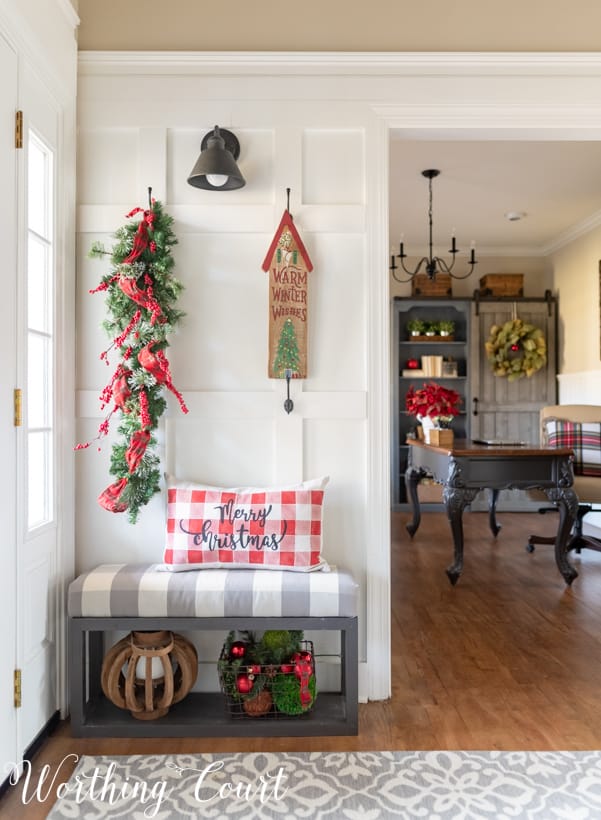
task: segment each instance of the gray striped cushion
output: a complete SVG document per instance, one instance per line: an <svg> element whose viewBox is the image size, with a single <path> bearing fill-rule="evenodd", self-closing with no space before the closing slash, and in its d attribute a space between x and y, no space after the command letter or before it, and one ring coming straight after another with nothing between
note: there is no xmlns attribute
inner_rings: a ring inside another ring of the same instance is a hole
<svg viewBox="0 0 601 820"><path fill-rule="evenodd" d="M214 569L181 573L169 573L157 570L157 564L103 564L77 578L70 584L68 594L68 612L71 617L159 617L217 617L240 616L248 617L285 616L335 617L356 615L358 585L348 572L332 567L329 572L299 573L280 571Z"/></svg>

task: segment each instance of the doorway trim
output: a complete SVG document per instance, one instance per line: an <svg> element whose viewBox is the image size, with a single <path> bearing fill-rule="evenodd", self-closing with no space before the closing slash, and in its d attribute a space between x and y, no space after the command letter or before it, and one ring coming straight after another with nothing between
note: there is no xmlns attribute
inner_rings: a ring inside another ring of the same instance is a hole
<svg viewBox="0 0 601 820"><path fill-rule="evenodd" d="M407 102L375 102L370 106L376 121L372 133L374 160L368 197L370 204L369 230L371 237L368 271L386 271L384 276L367 276L371 284L369 305L371 350L370 367L370 397L381 397L374 400L374 414L370 413L370 448L373 485L381 489L380 500L385 497L390 501L390 493L382 489L390 484L391 460L390 456L391 384L390 284L388 275L389 253L389 146L393 130L413 140L442 139L529 141L601 140L601 102L589 91L601 78L601 54L432 54L398 55L396 63L380 54L380 65L390 77L394 67L404 75L403 88ZM381 647L390 646L391 631L390 546L390 506L378 506L383 517L374 543L382 545L371 563L373 574L368 578L367 601L367 661L369 698L389 697L391 692L391 657ZM430 92L428 99L416 102L415 92L427 85Z"/></svg>

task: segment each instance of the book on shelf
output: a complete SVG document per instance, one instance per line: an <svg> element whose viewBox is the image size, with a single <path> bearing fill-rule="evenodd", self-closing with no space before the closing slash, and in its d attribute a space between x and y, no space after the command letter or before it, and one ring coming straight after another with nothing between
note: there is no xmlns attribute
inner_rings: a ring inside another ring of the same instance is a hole
<svg viewBox="0 0 601 820"><path fill-rule="evenodd" d="M422 356L421 359L422 368L425 377L442 377L442 370L443 356L439 355L429 355L427 356Z"/></svg>
<svg viewBox="0 0 601 820"><path fill-rule="evenodd" d="M407 377L424 378L425 374L423 369L417 369L402 369L402 377Z"/></svg>

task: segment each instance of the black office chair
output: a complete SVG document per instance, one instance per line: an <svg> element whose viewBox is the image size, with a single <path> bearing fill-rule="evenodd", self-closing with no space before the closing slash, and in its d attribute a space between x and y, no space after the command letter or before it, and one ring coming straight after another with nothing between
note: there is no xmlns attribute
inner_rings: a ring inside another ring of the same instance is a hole
<svg viewBox="0 0 601 820"><path fill-rule="evenodd" d="M567 550L575 550L578 554L584 548L601 551L601 539L583 533L583 518L594 509L594 505L601 505L601 407L594 405L566 405L546 406L540 410L541 440L542 445L569 446L574 450L574 488L579 500L577 515ZM530 535L526 549L530 552L534 551L536 544L553 544L556 537ZM538 511L542 513L556 508L546 507Z"/></svg>

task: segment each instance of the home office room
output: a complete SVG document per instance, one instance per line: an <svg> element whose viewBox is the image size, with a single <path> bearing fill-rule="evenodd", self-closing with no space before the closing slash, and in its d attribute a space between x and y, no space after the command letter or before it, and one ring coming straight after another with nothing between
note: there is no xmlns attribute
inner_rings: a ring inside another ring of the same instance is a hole
<svg viewBox="0 0 601 820"><path fill-rule="evenodd" d="M413 816L411 812L474 817L599 810L592 783L599 775L596 693L601 559L595 548L594 492L599 447L601 134L600 60L590 33L600 13L583 1L580 19L558 2L555 15L522 9L519 30L499 15L494 27L468 0L426 22L423 9L382 3L378 15L307 5L283 31L271 4L203 12L192 2L137 5L0 0L5 119L11 130L4 138L7 358L0 385L10 411L1 428L7 463L2 505L8 545L2 591L9 639L0 686L6 779L0 804L4 817L132 816L147 809L171 818L253 810L256 816ZM462 783L480 772L477 797Z"/></svg>

